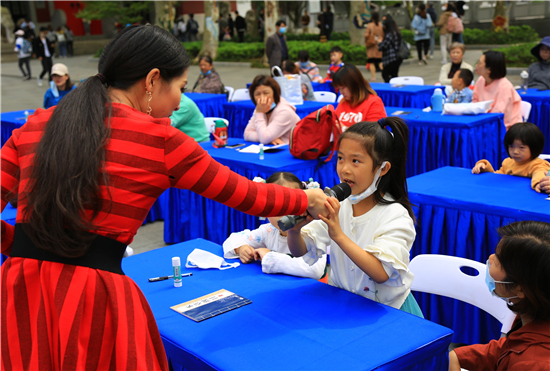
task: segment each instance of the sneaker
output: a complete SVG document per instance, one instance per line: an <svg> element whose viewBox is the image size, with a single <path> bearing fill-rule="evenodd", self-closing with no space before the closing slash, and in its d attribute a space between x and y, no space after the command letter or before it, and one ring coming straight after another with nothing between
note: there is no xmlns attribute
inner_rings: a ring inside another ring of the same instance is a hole
<svg viewBox="0 0 550 371"><path fill-rule="evenodd" d="M422 60L423 64L427 65L428 63L426 58L425 58Z"/></svg>
<svg viewBox="0 0 550 371"><path fill-rule="evenodd" d="M423 61L419 61L418 63L419 65L423 65L424 64Z"/></svg>
<svg viewBox="0 0 550 371"><path fill-rule="evenodd" d="M38 86L43 86L42 79L41 78L37 78L37 82Z"/></svg>
<svg viewBox="0 0 550 371"><path fill-rule="evenodd" d="M429 59L433 59L434 57L432 53L430 56L429 54Z"/></svg>

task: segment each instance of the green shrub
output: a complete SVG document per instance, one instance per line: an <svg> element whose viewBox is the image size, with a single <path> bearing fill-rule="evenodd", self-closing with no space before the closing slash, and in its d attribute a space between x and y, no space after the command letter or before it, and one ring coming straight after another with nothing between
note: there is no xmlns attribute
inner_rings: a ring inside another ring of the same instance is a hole
<svg viewBox="0 0 550 371"><path fill-rule="evenodd" d="M217 52L217 56L216 60L221 61L248 62L254 58L261 58L264 53L264 43L238 43L226 42L224 43L220 43Z"/></svg>
<svg viewBox="0 0 550 371"><path fill-rule="evenodd" d="M513 44L517 43L538 41L540 38L536 31L527 25L520 26L509 26L509 33L500 32L496 32L488 30L473 29L465 28L463 35L464 41L466 45L477 44Z"/></svg>
<svg viewBox="0 0 550 371"><path fill-rule="evenodd" d="M200 51L202 47L202 41L195 41L191 42L184 42L182 43L186 50L190 58L193 59L197 56Z"/></svg>
<svg viewBox="0 0 550 371"><path fill-rule="evenodd" d="M287 41L319 41L320 37L320 34L287 34ZM345 32L333 32L330 36L330 41L345 41L345 40L349 41L350 39L349 33Z"/></svg>
<svg viewBox="0 0 550 371"><path fill-rule="evenodd" d="M533 47L539 43L537 42L528 43L515 45L509 47L499 48L495 50L502 52L505 56L506 66L509 67L527 67L531 64L538 61L530 52Z"/></svg>

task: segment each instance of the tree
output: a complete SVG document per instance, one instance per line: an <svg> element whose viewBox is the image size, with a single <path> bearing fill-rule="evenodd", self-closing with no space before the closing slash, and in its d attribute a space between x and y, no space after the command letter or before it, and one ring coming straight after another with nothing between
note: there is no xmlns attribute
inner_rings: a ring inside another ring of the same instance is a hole
<svg viewBox="0 0 550 371"><path fill-rule="evenodd" d="M301 22L302 13L306 10L308 5L307 1L290 1L292 2L285 1L283 4L283 10L289 17L290 22L289 26L289 30L294 32L300 28L301 28Z"/></svg>
<svg viewBox="0 0 550 371"><path fill-rule="evenodd" d="M266 0L265 2L264 15L265 19L264 20L264 44L269 36L273 35L276 31L276 23L279 17L278 10L278 5L279 7L278 1L274 0ZM263 64L269 66L267 55L266 55L264 51Z"/></svg>
<svg viewBox="0 0 550 371"><path fill-rule="evenodd" d="M76 14L76 17L88 20L101 20L105 18L112 18L117 22L124 24L144 23L148 20L150 1L133 1L129 2L119 1L85 1L85 7Z"/></svg>
<svg viewBox="0 0 550 371"><path fill-rule="evenodd" d="M369 6L367 1L350 1L350 14L349 18L350 22L350 43L353 45L365 45L364 35L367 24L371 17Z"/></svg>
<svg viewBox="0 0 550 371"><path fill-rule="evenodd" d="M154 1L155 11L155 18L154 23L172 33L174 25L175 14L175 10L174 8L175 2L171 1Z"/></svg>
<svg viewBox="0 0 550 371"><path fill-rule="evenodd" d="M218 27L217 23L219 18L218 9L215 1L209 0L204 2L205 23L204 27L202 48L195 60L197 63L201 55L209 55L212 59L216 59L218 44Z"/></svg>
<svg viewBox="0 0 550 371"><path fill-rule="evenodd" d="M508 32L509 26L509 11L511 6L510 2L506 1L496 1L492 26L492 30L497 32L501 31Z"/></svg>

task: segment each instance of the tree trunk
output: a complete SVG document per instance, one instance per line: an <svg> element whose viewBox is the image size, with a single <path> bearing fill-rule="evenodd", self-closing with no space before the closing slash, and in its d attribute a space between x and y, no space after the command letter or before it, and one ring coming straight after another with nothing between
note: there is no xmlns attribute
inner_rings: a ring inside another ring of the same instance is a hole
<svg viewBox="0 0 550 371"><path fill-rule="evenodd" d="M367 6L367 1L350 1L350 14L349 18L350 22L350 29L349 33L350 37L350 44L355 45L365 45L365 41L364 37L365 31L367 25L367 21L370 20L370 12Z"/></svg>
<svg viewBox="0 0 550 371"><path fill-rule="evenodd" d="M215 1L210 0L208 1L204 1L204 5L205 23L204 27L202 48L195 60L195 62L198 62L200 57L205 54L209 55L212 59L216 59L218 44L218 9Z"/></svg>
<svg viewBox="0 0 550 371"><path fill-rule="evenodd" d="M278 1L274 0L265 0L265 4L264 17L265 15L264 24L264 44L269 36L273 35L276 31L276 25L275 25L279 18L278 9L278 5L279 7ZM264 53L263 62L265 66L269 66L267 55Z"/></svg>
<svg viewBox="0 0 550 371"><path fill-rule="evenodd" d="M155 24L165 29L171 33L173 32L175 11L172 1L154 1L155 11Z"/></svg>
<svg viewBox="0 0 550 371"><path fill-rule="evenodd" d="M248 10L245 17L246 25L247 25L246 34L250 35L252 38L257 37L259 38L258 21L256 14L253 10Z"/></svg>
<svg viewBox="0 0 550 371"><path fill-rule="evenodd" d="M508 32L509 28L509 12L511 5L507 5L507 1L496 1L496 5L494 11L494 15L493 19L492 30L497 32L501 31Z"/></svg>

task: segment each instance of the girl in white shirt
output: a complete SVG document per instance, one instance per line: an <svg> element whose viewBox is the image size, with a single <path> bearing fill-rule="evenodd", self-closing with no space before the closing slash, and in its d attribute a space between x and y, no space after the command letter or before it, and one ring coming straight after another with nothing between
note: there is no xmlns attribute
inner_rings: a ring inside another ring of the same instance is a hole
<svg viewBox="0 0 550 371"><path fill-rule="evenodd" d="M232 233L229 237L223 244L224 258L229 259L235 258L240 258L241 262L245 264L260 260L263 272L268 274L281 273L301 277L320 279L325 275L326 267L326 254L320 254L319 259L312 265L308 264L301 258L291 257L287 242L287 232L280 231L277 222L281 217L268 217L270 224L264 224L254 231L246 230L236 233ZM303 184L294 174L287 172L277 172L270 176L265 183L274 183L288 188L301 189L306 188Z"/></svg>
<svg viewBox="0 0 550 371"><path fill-rule="evenodd" d="M410 250L415 238L414 216L408 197L405 167L409 132L406 125L399 117L389 117L375 122L360 122L351 126L339 137L337 171L341 181L350 184L352 191L351 197L339 203L336 198L329 198L325 204L328 210L328 216L319 215L320 220L316 221L310 216L288 232L287 240L291 253L295 256L302 256L308 264L314 264L327 250L330 244L331 268L329 283L362 296L421 317L422 313L410 291L414 276L408 269Z"/></svg>

